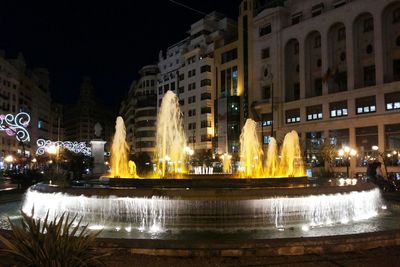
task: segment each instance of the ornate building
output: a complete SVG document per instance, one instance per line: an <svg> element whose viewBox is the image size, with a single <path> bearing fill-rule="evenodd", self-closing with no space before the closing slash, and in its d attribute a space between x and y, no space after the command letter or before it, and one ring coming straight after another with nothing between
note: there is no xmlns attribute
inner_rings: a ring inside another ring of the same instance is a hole
<svg viewBox="0 0 400 267"><path fill-rule="evenodd" d="M250 101L253 108L253 118L260 118L259 132L266 145L271 132L279 141L289 130L296 130L300 134L307 162L310 167L324 166L324 158L321 154L321 147L326 141L338 148L349 146L358 150L358 155L350 160L351 175L367 171L365 165L369 159L378 157L378 153L371 148L377 146L380 154L391 158L387 163L389 171L398 171L399 163L397 153L400 148L400 2L391 0L350 0L293 1L289 0L257 11L254 18L253 35L253 92ZM338 171L343 171L341 158L335 162Z"/></svg>
<svg viewBox="0 0 400 267"><path fill-rule="evenodd" d="M65 140L72 141L84 142L88 143L95 138L94 131L94 127L97 122L102 126L102 138L109 144L114 133L114 125L115 117L112 111L111 111L97 101L95 97L94 90L91 80L87 77L85 77L81 85L80 96L75 104L66 106L64 110L64 118Z"/></svg>

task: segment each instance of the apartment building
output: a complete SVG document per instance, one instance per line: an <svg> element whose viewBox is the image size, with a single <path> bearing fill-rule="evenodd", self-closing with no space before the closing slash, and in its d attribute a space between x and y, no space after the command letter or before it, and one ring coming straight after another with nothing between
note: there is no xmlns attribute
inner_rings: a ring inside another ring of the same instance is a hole
<svg viewBox="0 0 400 267"><path fill-rule="evenodd" d="M127 136L127 142L130 148L130 154L136 154L147 153L151 159L153 157L155 146L156 123L157 115L157 96L156 87L159 71L157 65L146 65L141 68L139 72L140 79L132 84L128 93L128 96L121 107L120 112L125 121Z"/></svg>
<svg viewBox="0 0 400 267"><path fill-rule="evenodd" d="M379 153L387 158L388 171L399 171L398 153L400 146L400 2L391 0L305 0L301 1L287 0L265 8L258 9L254 15L253 34L253 86L250 101L253 108L251 116L260 121L259 133L265 145L273 134L280 142L287 131L296 130L300 135L307 163L311 167L319 167L325 164L320 149L324 142L329 142L337 147L349 146L357 150L358 155L350 159L350 175L365 172L368 160L379 155L371 148L377 145ZM337 171L344 170L342 159L336 162Z"/></svg>
<svg viewBox="0 0 400 267"><path fill-rule="evenodd" d="M10 154L16 158L27 158L34 155L37 147L36 144L37 139L41 138L50 139L54 138L53 123L55 119L55 113L51 112L53 105L51 100L49 86L49 73L45 68L28 69L24 58L21 53L15 58L10 59L5 58L4 51L0 56L0 112L2 115L11 114L14 116L21 112L25 112L29 114L30 118L30 122L27 129L30 139L23 142L17 140L15 134L8 135L5 131L1 131L0 145L1 149L0 162L0 168L3 168L4 158Z"/></svg>
<svg viewBox="0 0 400 267"><path fill-rule="evenodd" d="M160 51L158 66L160 70L159 80L157 84L158 106L160 106L163 95L169 90L174 91L178 96L180 101L180 105L184 118L184 129L188 138L189 145L195 152L206 151L211 151L212 147L212 140L215 134L214 125L214 102L216 94L215 65L214 54L218 41L222 39L229 39L236 35L236 23L232 20L216 12L207 15L202 19L192 24L187 38L169 47L164 55Z"/></svg>

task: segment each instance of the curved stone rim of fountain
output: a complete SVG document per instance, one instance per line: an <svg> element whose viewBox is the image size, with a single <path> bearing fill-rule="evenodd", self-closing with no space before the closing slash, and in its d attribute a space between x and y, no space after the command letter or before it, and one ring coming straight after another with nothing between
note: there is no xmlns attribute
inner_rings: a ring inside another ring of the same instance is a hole
<svg viewBox="0 0 400 267"><path fill-rule="evenodd" d="M294 256L312 254L339 253L346 253L400 245L400 229L373 232L343 235L328 236L287 238L263 239L251 239L243 241L233 240L169 240L143 239L127 239L97 238L97 244L99 249L108 251L113 250L126 253L155 256L191 257L195 256L200 257L218 256L227 257L256 256Z"/></svg>
<svg viewBox="0 0 400 267"><path fill-rule="evenodd" d="M92 187L85 184L80 186L60 187L52 185L39 183L31 187L31 190L37 191L41 193L65 193L73 196L77 196L81 195L89 197L95 196L100 197L106 196L121 197L140 197L144 198L161 197L166 197L169 199L192 200L240 200L287 196L288 197L299 197L304 196L369 191L377 188L375 184L367 182L343 186L323 184L318 185L306 182L306 177L302 177L305 179L300 178L260 179L201 179L197 180L185 179L118 179L117 185L110 183L97 184ZM298 183L292 183L288 181L299 179Z"/></svg>

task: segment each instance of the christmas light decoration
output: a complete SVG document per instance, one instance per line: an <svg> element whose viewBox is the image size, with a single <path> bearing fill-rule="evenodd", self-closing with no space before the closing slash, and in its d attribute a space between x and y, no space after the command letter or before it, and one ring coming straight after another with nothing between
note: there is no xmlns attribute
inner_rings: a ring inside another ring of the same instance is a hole
<svg viewBox="0 0 400 267"><path fill-rule="evenodd" d="M68 141L54 141L42 139L38 139L37 142L38 149L37 147L36 154L38 155L42 155L46 152L52 147L61 148L63 148L75 153L81 153L85 155L86 156L91 156L91 148L86 146L86 142Z"/></svg>
<svg viewBox="0 0 400 267"><path fill-rule="evenodd" d="M29 126L29 123L31 119L29 114L24 112L20 112L14 116L13 114L1 114L0 117L0 131L4 131L7 135L12 136L16 136L16 139L21 142L28 142L30 141L30 137L29 133L26 128Z"/></svg>

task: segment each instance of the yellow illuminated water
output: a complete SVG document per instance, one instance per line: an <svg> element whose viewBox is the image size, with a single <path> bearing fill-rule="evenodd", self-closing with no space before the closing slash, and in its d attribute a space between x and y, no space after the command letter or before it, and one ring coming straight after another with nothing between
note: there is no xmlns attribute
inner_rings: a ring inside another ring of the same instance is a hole
<svg viewBox="0 0 400 267"><path fill-rule="evenodd" d="M266 156L265 158L262 147L256 131L256 122L251 119L247 119L240 136L240 157L241 167L239 173L241 177L252 178L273 177L290 177L305 176L304 168L301 156L298 134L294 131L287 133L284 139L279 156L277 143L275 139L271 137ZM185 165L187 154L185 151L186 143L186 137L182 125L182 114L180 110L177 96L173 92L169 91L164 96L157 119L155 157L157 169L152 178L177 177L187 172ZM128 146L126 142L126 130L122 117L118 117L116 121L115 134L113 140L111 151L111 177L128 178L137 178L136 169L136 164L132 161L128 161ZM231 155L225 154L221 156L223 163L223 169L224 173L230 173Z"/></svg>
<svg viewBox="0 0 400 267"><path fill-rule="evenodd" d="M291 131L285 135L281 150L281 154L279 164L278 175L283 177L304 176L305 174L304 168L301 155L301 150L300 148L298 135L296 131Z"/></svg>
<svg viewBox="0 0 400 267"><path fill-rule="evenodd" d="M231 161L232 155L228 154L229 153L224 153L221 157L223 168L223 173L227 174L231 173Z"/></svg>
<svg viewBox="0 0 400 267"><path fill-rule="evenodd" d="M262 177L264 173L263 172L263 151L257 135L256 128L256 122L251 119L247 119L240 136L240 157L241 165L243 169L241 170L245 177Z"/></svg>
<svg viewBox="0 0 400 267"><path fill-rule="evenodd" d="M259 138L258 139L256 128L256 122L248 118L241 132L240 141L241 177L251 178L274 177L292 177L305 176L304 166L302 161L298 135L296 131L292 131L286 134L282 146L280 156L278 156L278 149L276 140L271 136L268 147L266 161L264 167L264 155Z"/></svg>
<svg viewBox="0 0 400 267"><path fill-rule="evenodd" d="M118 116L116 120L115 133L113 139L111 150L111 177L120 178L134 178L138 177L136 173L136 164L132 161L128 161L128 150L129 148L126 142L126 131L123 118Z"/></svg>
<svg viewBox="0 0 400 267"><path fill-rule="evenodd" d="M171 91L168 91L163 97L159 113L157 118L156 129L156 143L155 154L157 162L157 174L161 177L165 177L167 173L176 176L186 172L185 163L187 154L185 153L186 141L186 136L184 132L182 120L182 114L180 110L178 97Z"/></svg>

